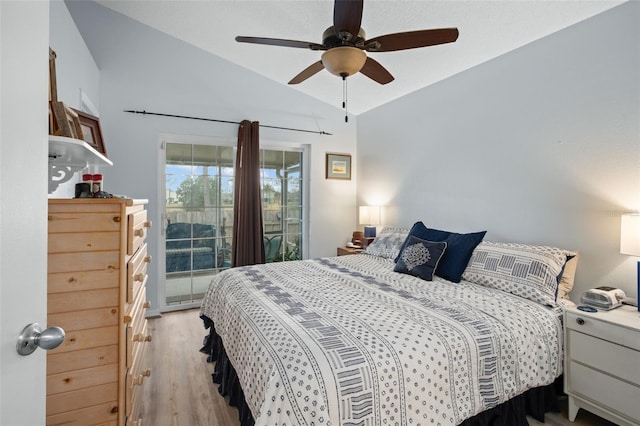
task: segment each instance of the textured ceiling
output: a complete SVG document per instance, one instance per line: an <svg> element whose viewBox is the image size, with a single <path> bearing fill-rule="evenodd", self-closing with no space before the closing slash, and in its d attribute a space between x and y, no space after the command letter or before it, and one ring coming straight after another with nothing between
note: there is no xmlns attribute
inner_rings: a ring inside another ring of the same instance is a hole
<svg viewBox="0 0 640 426"><path fill-rule="evenodd" d="M360 74L347 78L348 110L356 115L460 72L597 14L624 2L620 0L508 0L496 1L474 0L365 0L362 23L368 39L390 33L432 28L457 27L461 35L455 43L397 52L368 53L394 75L395 81L383 86ZM295 75L320 58L321 52L301 49L238 43L233 39L238 35L291 39L322 43L322 32L332 24L333 0L278 1L268 0L255 1L241 0L228 1L152 0L122 1L106 0L99 3L134 19L285 85ZM340 78L322 71L301 84L290 86L327 103L341 107L343 88Z"/></svg>

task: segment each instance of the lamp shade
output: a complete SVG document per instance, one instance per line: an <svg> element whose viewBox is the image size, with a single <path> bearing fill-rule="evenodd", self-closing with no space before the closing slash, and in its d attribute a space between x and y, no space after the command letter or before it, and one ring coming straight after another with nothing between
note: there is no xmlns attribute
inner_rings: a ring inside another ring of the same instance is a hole
<svg viewBox="0 0 640 426"><path fill-rule="evenodd" d="M625 214L621 216L621 228L620 249L620 253L623 254L635 256L640 256L640 213L635 213L631 214Z"/></svg>
<svg viewBox="0 0 640 426"><path fill-rule="evenodd" d="M362 50L354 47L346 46L332 48L321 55L321 59L323 66L331 73L338 76L345 77L352 75L360 71L364 65L367 58L366 53Z"/></svg>
<svg viewBox="0 0 640 426"><path fill-rule="evenodd" d="M381 222L380 206L361 206L359 209L359 220L360 224L369 225L379 225Z"/></svg>

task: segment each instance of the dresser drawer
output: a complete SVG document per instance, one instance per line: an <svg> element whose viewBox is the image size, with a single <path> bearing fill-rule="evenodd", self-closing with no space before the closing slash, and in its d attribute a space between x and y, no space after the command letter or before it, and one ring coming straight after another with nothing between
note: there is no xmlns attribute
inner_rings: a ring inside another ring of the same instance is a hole
<svg viewBox="0 0 640 426"><path fill-rule="evenodd" d="M575 361L598 370L605 371L609 374L640 386L640 352L621 346L617 345L574 331L569 331L567 335L568 336L570 351L568 355L571 361Z"/></svg>
<svg viewBox="0 0 640 426"><path fill-rule="evenodd" d="M138 292L145 282L147 275L147 267L151 260L151 259L147 254L147 245L144 243L127 264L127 303L132 303Z"/></svg>
<svg viewBox="0 0 640 426"><path fill-rule="evenodd" d="M131 310L125 317L125 323L127 323L126 332L126 364L127 368L132 366L141 351L142 346L151 341L152 337L147 328L147 321L145 317L146 310L149 305L146 299L146 289L143 288L133 304L131 306Z"/></svg>
<svg viewBox="0 0 640 426"><path fill-rule="evenodd" d="M134 405L139 402L142 396L142 391L143 387L151 375L151 370L146 367L145 353L146 345L141 345L141 351L135 359L133 364L127 371L125 395L126 415L130 417Z"/></svg>
<svg viewBox="0 0 640 426"><path fill-rule="evenodd" d="M640 351L640 330L633 329L601 320L596 314L588 314L584 315L573 312L566 312L566 321L565 328L573 330L602 339Z"/></svg>
<svg viewBox="0 0 640 426"><path fill-rule="evenodd" d="M640 387L627 383L603 373L582 365L570 360L569 365L570 377L569 381L570 385L568 390L573 393L586 397L601 406L605 406L618 412L629 418L629 420L636 419L640 419Z"/></svg>
<svg viewBox="0 0 640 426"><path fill-rule="evenodd" d="M142 210L128 215L127 249L127 254L130 255L134 254L144 241L146 237L147 231L151 226L151 222L147 221L147 210Z"/></svg>

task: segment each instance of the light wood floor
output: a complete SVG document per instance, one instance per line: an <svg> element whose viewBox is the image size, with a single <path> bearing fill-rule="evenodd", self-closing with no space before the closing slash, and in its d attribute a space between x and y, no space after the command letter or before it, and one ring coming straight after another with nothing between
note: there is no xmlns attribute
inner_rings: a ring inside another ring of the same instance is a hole
<svg viewBox="0 0 640 426"><path fill-rule="evenodd" d="M151 319L149 325L153 333L153 340L148 349L148 356L151 364L152 374L145 389L143 408L143 416L146 425L169 426L239 426L238 413L234 407L230 407L210 379L214 364L206 363L206 356L199 351L206 332L198 316L199 309L164 314L161 318ZM564 426L616 426L581 409L575 423L568 422L566 415L566 400L564 413L549 413L545 420L545 425ZM544 425L532 419L528 419L531 426Z"/></svg>

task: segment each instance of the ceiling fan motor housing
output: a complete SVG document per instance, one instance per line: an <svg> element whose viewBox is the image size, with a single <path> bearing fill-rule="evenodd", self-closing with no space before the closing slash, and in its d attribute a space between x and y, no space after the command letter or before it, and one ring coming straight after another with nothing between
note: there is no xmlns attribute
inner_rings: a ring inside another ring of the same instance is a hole
<svg viewBox="0 0 640 426"><path fill-rule="evenodd" d="M339 35L333 25L324 31L322 37L324 46L330 49L331 48L341 46L354 46L363 49L366 38L366 32L361 28L355 38L351 33L344 32Z"/></svg>

